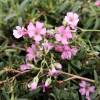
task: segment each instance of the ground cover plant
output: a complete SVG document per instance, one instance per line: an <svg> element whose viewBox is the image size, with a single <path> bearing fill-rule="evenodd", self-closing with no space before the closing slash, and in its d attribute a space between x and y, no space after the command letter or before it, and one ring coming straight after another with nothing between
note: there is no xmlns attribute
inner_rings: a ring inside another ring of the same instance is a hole
<svg viewBox="0 0 100 100"><path fill-rule="evenodd" d="M90 0L0 0L0 100L100 100L100 17L100 1Z"/></svg>

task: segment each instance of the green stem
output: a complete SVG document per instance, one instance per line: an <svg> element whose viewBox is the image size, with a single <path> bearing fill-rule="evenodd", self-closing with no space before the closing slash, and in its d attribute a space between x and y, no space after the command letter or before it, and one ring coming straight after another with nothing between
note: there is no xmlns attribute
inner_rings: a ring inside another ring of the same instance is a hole
<svg viewBox="0 0 100 100"><path fill-rule="evenodd" d="M83 32L100 32L100 30L96 30L90 29L84 29L79 27L77 28Z"/></svg>

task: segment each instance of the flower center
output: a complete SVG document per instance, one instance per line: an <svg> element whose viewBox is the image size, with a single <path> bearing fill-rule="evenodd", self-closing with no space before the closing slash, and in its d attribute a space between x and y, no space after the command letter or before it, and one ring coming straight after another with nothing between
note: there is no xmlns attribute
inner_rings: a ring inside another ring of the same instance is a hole
<svg viewBox="0 0 100 100"><path fill-rule="evenodd" d="M71 16L70 19L70 21L73 21L74 20L74 16Z"/></svg>

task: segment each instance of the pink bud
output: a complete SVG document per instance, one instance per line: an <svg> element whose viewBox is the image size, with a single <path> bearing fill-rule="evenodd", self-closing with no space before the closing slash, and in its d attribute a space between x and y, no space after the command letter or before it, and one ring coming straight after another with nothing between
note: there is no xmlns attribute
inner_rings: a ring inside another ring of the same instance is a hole
<svg viewBox="0 0 100 100"><path fill-rule="evenodd" d="M23 71L31 69L31 66L28 64L23 64L21 65L20 66L20 70Z"/></svg>
<svg viewBox="0 0 100 100"><path fill-rule="evenodd" d="M37 88L38 82L39 81L38 77L34 77L33 81L32 82L28 84L28 89L29 87L31 91L35 90Z"/></svg>
<svg viewBox="0 0 100 100"><path fill-rule="evenodd" d="M55 69L55 67L51 68L53 69L49 69L48 75L51 76L56 76L58 74L58 70Z"/></svg>
<svg viewBox="0 0 100 100"><path fill-rule="evenodd" d="M31 90L35 90L37 87L37 83L35 82L31 82L33 83L28 84L28 86L30 89Z"/></svg>
<svg viewBox="0 0 100 100"><path fill-rule="evenodd" d="M55 47L55 51L60 52L64 51L63 50L63 46L58 45Z"/></svg>
<svg viewBox="0 0 100 100"><path fill-rule="evenodd" d="M59 63L55 63L54 65L56 68L57 69L62 69L62 65Z"/></svg>

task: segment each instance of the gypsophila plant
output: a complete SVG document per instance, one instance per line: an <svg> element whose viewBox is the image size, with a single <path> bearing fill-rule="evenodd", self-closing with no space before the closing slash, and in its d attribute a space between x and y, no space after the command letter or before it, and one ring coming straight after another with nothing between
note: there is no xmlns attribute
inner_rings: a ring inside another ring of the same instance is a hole
<svg viewBox="0 0 100 100"><path fill-rule="evenodd" d="M44 93L45 92L47 91L46 89L50 87L53 83L54 81L55 85L57 81L59 82L60 80L57 80L58 77L63 75L66 74L70 76L72 76L66 80L66 81L74 79L85 80L80 83L81 88L79 91L82 95L86 96L86 100L90 100L90 93L94 93L95 92L95 88L94 86L90 87L87 86L89 86L85 81L95 82L92 80L90 80L86 78L80 78L76 75L70 75L70 73L63 72L62 67L66 67L67 66L62 66L61 61L62 60L71 60L73 56L76 56L79 49L79 47L72 44L74 39L78 37L77 36L75 33L77 32L77 25L79 20L79 16L75 13L71 12L68 12L63 21L64 25L62 25L53 29L46 29L43 23L38 21L37 22L33 24L31 21L27 26L27 28L18 26L16 26L16 28L13 32L14 37L18 39L22 37L25 39L28 39L28 37L30 41L29 42L31 46L26 48L27 49L26 52L27 52L25 60L25 64L20 65L20 69L21 71L25 71L27 70L29 71L34 70L38 71L35 73L37 73L35 77L34 76L30 83L28 83L28 86L30 90L34 92L37 88L42 88ZM60 58L57 58L55 55L56 52L59 57L60 55ZM53 32L51 35L50 30L54 31ZM39 63L39 68L38 66Z"/></svg>

